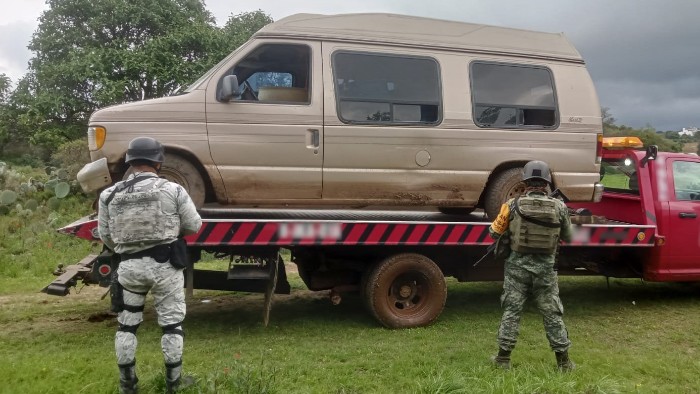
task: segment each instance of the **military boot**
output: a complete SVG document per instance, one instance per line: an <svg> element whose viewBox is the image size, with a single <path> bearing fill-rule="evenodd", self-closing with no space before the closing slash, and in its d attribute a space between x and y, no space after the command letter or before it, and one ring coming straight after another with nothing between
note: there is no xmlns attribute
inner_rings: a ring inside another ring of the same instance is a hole
<svg viewBox="0 0 700 394"><path fill-rule="evenodd" d="M492 355L492 360L495 366L496 366L503 369L510 369L510 359L511 351L507 351L499 348L499 351L497 355L493 356Z"/></svg>
<svg viewBox="0 0 700 394"><path fill-rule="evenodd" d="M135 394L138 392L137 387L138 379L136 375L135 366L135 359L132 363L123 365L119 365L119 371L120 375L119 384L120 382L119 389L120 394Z"/></svg>
<svg viewBox="0 0 700 394"><path fill-rule="evenodd" d="M182 367L181 363L170 364L166 364L166 393L171 394L176 393L181 390L183 390L194 385L196 380L191 376L181 374Z"/></svg>
<svg viewBox="0 0 700 394"><path fill-rule="evenodd" d="M568 355L568 351L564 351L562 352L555 352L556 359L557 361L557 365L558 369L562 372L569 372L575 370L575 362L571 361Z"/></svg>

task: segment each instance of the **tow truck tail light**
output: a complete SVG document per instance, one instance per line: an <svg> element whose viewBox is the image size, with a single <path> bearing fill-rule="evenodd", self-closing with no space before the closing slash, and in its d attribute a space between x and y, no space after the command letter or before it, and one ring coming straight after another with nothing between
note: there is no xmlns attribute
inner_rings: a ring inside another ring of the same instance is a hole
<svg viewBox="0 0 700 394"><path fill-rule="evenodd" d="M603 134L598 132L597 136L596 155L596 164L600 164L602 162L602 158L603 138Z"/></svg>

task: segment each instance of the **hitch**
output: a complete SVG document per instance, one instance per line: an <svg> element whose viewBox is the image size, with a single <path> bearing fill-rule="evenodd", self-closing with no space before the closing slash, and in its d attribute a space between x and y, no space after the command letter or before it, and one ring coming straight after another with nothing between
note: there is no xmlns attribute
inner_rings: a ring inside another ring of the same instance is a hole
<svg viewBox="0 0 700 394"><path fill-rule="evenodd" d="M64 268L62 264L60 264L53 274L59 276L41 291L50 295L63 296L69 294L70 288L76 285L78 281L82 279L85 283L91 283L85 279L87 279L92 270L93 265L98 259L100 257L91 253L76 264Z"/></svg>

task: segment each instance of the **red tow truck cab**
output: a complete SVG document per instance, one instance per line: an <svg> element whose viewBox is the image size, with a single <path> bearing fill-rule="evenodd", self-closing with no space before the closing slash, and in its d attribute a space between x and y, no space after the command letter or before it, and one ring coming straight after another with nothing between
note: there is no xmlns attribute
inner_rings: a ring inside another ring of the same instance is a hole
<svg viewBox="0 0 700 394"><path fill-rule="evenodd" d="M600 203L570 203L571 208L587 208L596 216L604 217L608 222L621 222L639 225L656 225L655 242L653 248L647 248L634 256L635 260L626 262L632 270L639 269L638 276L650 281L700 281L700 157L690 154L659 152L655 145L643 150L643 143L635 137L604 138L601 171L601 181L605 187Z"/></svg>

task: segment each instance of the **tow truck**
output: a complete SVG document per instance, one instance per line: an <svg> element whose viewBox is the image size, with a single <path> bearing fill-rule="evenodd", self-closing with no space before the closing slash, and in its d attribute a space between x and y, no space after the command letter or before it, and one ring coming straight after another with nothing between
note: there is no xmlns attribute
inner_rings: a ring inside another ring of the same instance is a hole
<svg viewBox="0 0 700 394"><path fill-rule="evenodd" d="M330 301L337 305L347 292L359 292L369 312L383 325L390 328L404 328L428 325L438 318L444 307L447 295L445 277L455 277L459 282L503 280L503 262L492 257L475 266L493 242L489 235L490 223L483 214L451 215L434 212L344 210L205 209L201 210L203 225L198 233L187 237L190 266L186 270L185 287L189 296L194 288L265 293L264 320L267 325L274 294L290 294L290 288L280 251L287 248L304 284L312 291L329 291ZM619 278L639 278L649 281L700 281L698 217L700 210L700 157L684 154L659 152L656 146L645 148L637 137L604 138L600 178L605 186L601 203L568 203L575 224L573 241L561 245L557 265L559 275L600 275ZM99 255L88 256L80 262L55 272L60 276L43 290L48 294L65 295L78 283L108 285L116 265L111 254L106 250ZM98 242L96 215L91 215L62 228L59 232ZM201 259L203 251L228 260L228 268L220 271L197 269L194 264Z"/></svg>

